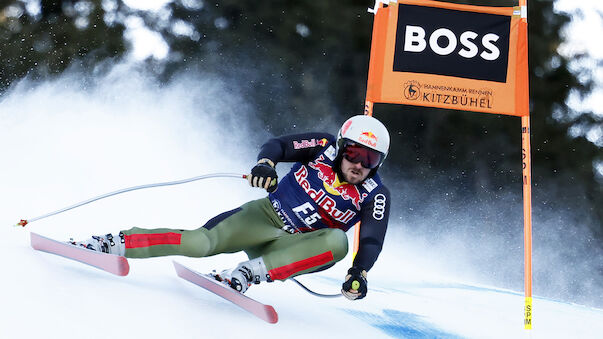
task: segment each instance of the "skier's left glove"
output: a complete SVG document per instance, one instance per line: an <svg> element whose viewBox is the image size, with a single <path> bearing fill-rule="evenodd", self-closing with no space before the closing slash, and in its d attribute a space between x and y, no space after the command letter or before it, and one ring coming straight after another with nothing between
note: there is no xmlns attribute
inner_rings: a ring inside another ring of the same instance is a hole
<svg viewBox="0 0 603 339"><path fill-rule="evenodd" d="M342 284L342 288L341 293L347 298L351 300L361 299L365 297L367 293L367 272L357 267L351 267L348 271L348 273L345 278L345 282Z"/></svg>
<svg viewBox="0 0 603 339"><path fill-rule="evenodd" d="M278 177L275 169L274 168L274 163L269 159L264 158L259 160L257 164L252 168L251 173L247 177L249 184L253 187L258 187L266 189L269 192L273 192L277 187L278 182L277 181Z"/></svg>

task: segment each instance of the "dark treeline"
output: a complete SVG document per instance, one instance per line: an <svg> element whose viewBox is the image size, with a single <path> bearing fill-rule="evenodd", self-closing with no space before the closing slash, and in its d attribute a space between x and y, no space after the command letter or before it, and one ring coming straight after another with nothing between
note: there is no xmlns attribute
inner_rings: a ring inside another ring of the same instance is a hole
<svg viewBox="0 0 603 339"><path fill-rule="evenodd" d="M53 0L32 1L8 0L0 6L0 93L4 92L17 80L27 76L31 79L48 79L73 66L89 70L110 58L119 59L132 48L124 36L128 17L139 16L151 30L159 31L171 49L164 60L147 60L148 67L164 82L183 72L215 73L237 85L234 89L255 107L257 116L274 135L316 128L329 128L327 124L363 112L373 16L366 11L375 4L371 1L234 1L173 0L161 12L144 12L131 9L119 0ZM521 153L520 120L512 117L436 109L377 104L373 113L390 127L392 147L384 174L394 188L411 181L424 188L422 199L447 199L460 205L486 197L493 199L508 192L515 192L517 205L521 205ZM603 216L602 178L597 176L594 165L603 160L601 148L581 135L569 135L571 127L587 128L602 122L593 112L576 112L565 104L571 91L587 94L593 86L587 69L570 70L570 60L556 51L563 40L561 31L571 19L565 14L553 12L553 1L531 1L529 7L529 49L534 207L541 213L559 210L583 212L573 225L564 225L569 229L579 224L588 225L599 239L603 238L602 222ZM430 212L419 203L399 200L401 214L410 206L418 214ZM479 0L462 3L502 6L515 5L512 1ZM572 58L589 58L579 55Z"/></svg>

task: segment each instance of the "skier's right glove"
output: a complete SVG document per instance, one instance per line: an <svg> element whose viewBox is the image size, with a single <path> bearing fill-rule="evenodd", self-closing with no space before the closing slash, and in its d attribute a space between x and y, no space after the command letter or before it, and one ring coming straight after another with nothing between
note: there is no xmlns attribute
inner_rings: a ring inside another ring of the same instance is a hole
<svg viewBox="0 0 603 339"><path fill-rule="evenodd" d="M251 173L247 177L249 184L253 187L265 188L268 192L273 192L277 187L277 182L278 176L274 167L274 163L269 159L264 159L259 160L257 164L252 168Z"/></svg>
<svg viewBox="0 0 603 339"><path fill-rule="evenodd" d="M346 280L342 285L342 294L347 298L351 300L361 299L365 297L367 293L367 272L361 268L355 267L351 267L348 271L348 273L345 278Z"/></svg>

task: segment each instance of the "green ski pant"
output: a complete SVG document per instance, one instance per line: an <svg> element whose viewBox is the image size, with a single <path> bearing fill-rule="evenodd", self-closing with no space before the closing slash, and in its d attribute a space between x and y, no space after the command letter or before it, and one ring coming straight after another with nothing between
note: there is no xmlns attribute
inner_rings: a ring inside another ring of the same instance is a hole
<svg viewBox="0 0 603 339"><path fill-rule="evenodd" d="M123 231L125 238L125 256L129 258L143 258L173 255L179 255L191 257L205 257L223 253L245 252L250 259L262 257L270 276L274 280L285 280L291 277L328 268L346 256L348 249L348 242L344 231L337 229L320 229L312 232L291 234L283 230L283 223L274 210L268 198L248 202L236 209L221 214L208 221L205 225L195 230L170 229L166 228L151 229L135 228Z"/></svg>

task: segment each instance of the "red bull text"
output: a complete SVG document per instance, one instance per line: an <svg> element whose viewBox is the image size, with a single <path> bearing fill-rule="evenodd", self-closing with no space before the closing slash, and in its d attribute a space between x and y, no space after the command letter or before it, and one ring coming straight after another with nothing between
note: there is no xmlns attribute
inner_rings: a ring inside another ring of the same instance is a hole
<svg viewBox="0 0 603 339"><path fill-rule="evenodd" d="M377 145L378 138L377 137L374 133L370 132L362 132L359 138L359 142L366 145L373 147L376 147Z"/></svg>
<svg viewBox="0 0 603 339"><path fill-rule="evenodd" d="M309 195L311 199L333 219L342 223L346 224L357 214L349 209L344 212L336 208L336 201L331 198L323 189L316 190L312 189L310 184L307 179L308 173L307 167L302 165L294 174L296 180L302 189ZM333 181L334 179L334 172L333 174ZM320 170L319 172L319 178L320 176Z"/></svg>
<svg viewBox="0 0 603 339"><path fill-rule="evenodd" d="M294 150L295 149L301 149L314 147L319 146L323 146L323 147L327 144L327 140L323 138L324 139L314 139L297 141L293 141Z"/></svg>

